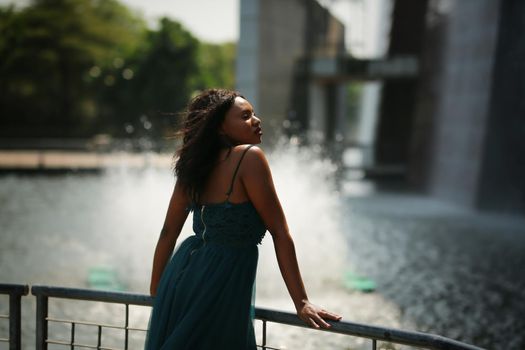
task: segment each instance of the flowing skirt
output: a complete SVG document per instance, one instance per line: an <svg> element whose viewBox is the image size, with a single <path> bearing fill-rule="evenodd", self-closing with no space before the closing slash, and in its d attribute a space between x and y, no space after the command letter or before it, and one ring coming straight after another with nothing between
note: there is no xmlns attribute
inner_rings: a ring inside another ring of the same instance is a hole
<svg viewBox="0 0 525 350"><path fill-rule="evenodd" d="M240 247L211 242L204 243L197 235L186 238L176 250L164 270L159 284L151 315L145 348L147 350L207 350L211 349L248 350L256 349L255 337L253 328L255 281L258 257L258 247L254 245Z"/></svg>

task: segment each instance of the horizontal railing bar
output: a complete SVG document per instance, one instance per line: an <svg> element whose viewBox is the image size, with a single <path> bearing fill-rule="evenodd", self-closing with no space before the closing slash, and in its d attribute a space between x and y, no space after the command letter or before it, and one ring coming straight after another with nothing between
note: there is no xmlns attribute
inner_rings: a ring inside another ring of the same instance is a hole
<svg viewBox="0 0 525 350"><path fill-rule="evenodd" d="M104 328L108 328L125 330L127 328L123 326L122 326L106 324L87 321L71 320L61 319L49 318L49 317L45 319L50 322L61 323L67 323L71 324L73 323L82 325L95 326L100 326Z"/></svg>
<svg viewBox="0 0 525 350"><path fill-rule="evenodd" d="M326 320L332 327L328 329L322 328L318 329L319 331L330 332L374 339L408 345L419 346L424 346L431 349L443 349L480 350L484 349L475 346L437 335L412 331L405 331L391 328L374 326L344 321L335 322ZM290 313L267 309L261 309L255 308L255 317L262 320L307 328L311 328L304 323L297 315Z"/></svg>
<svg viewBox="0 0 525 350"><path fill-rule="evenodd" d="M18 284L0 283L0 294L22 295L27 295L29 292L29 287L26 285Z"/></svg>
<svg viewBox="0 0 525 350"><path fill-rule="evenodd" d="M132 331L147 331L147 329L140 328L136 328L114 325L106 324L86 321L74 320L65 319L49 318L49 317L45 319L50 322L60 323L77 324L92 326L100 326L104 328L108 328L126 330L126 329Z"/></svg>
<svg viewBox="0 0 525 350"><path fill-rule="evenodd" d="M0 338L0 342L9 342L10 339L8 338Z"/></svg>
<svg viewBox="0 0 525 350"><path fill-rule="evenodd" d="M78 343L74 343L56 340L51 340L47 339L46 343L51 344L69 346L88 348L94 349L107 350L123 350L120 348L115 348L100 346Z"/></svg>
<svg viewBox="0 0 525 350"><path fill-rule="evenodd" d="M72 345L72 344L71 342L56 340L51 339L47 339L46 342L46 343L50 344L65 345ZM76 346L78 344L73 344L74 345Z"/></svg>
<svg viewBox="0 0 525 350"><path fill-rule="evenodd" d="M129 304L145 306L152 306L153 302L153 298L150 296L134 293L97 290L81 289L75 288L55 287L35 285L31 289L31 293L36 296L40 295L45 296L58 298L82 300L93 301L106 302L124 304Z"/></svg>
<svg viewBox="0 0 525 350"><path fill-rule="evenodd" d="M424 347L429 349L464 350L484 350L481 348L438 335L411 331L405 331L397 329L369 325L343 321L336 322L326 321L332 325L330 329L321 328L316 330L322 331L374 339L408 345ZM153 298L146 295L123 292L114 292L61 287L41 286L33 286L31 290L32 295L59 298L116 303L134 305L151 306L153 302ZM312 329L301 320L297 315L292 313L260 308L255 308L255 318L261 320Z"/></svg>
<svg viewBox="0 0 525 350"><path fill-rule="evenodd" d="M3 319L4 318L8 319L9 317L8 313L7 315L5 314L1 314L0 317L1 318Z"/></svg>
<svg viewBox="0 0 525 350"><path fill-rule="evenodd" d="M145 332L148 330L146 329L140 328L136 328L128 327L127 329L130 331L140 331Z"/></svg>

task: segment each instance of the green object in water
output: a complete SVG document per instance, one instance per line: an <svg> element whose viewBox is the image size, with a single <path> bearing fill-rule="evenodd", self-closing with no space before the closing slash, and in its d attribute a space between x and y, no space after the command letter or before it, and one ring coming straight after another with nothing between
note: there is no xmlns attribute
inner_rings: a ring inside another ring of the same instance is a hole
<svg viewBox="0 0 525 350"><path fill-rule="evenodd" d="M347 271L344 276L344 285L346 288L363 292L371 292L376 289L376 285L374 281L363 276L360 276L353 273Z"/></svg>
<svg viewBox="0 0 525 350"><path fill-rule="evenodd" d="M88 272L88 278L87 280L88 284L91 288L107 290L119 291L123 290L122 284L118 281L117 274L115 269L110 267L91 267Z"/></svg>

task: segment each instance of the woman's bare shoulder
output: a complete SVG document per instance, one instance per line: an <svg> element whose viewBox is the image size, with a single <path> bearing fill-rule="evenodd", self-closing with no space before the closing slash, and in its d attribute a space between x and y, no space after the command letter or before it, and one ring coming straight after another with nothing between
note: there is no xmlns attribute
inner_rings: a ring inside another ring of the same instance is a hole
<svg viewBox="0 0 525 350"><path fill-rule="evenodd" d="M233 152L242 152L249 148L252 149L257 149L262 150L257 145L253 144L238 144L240 145L236 145L231 148Z"/></svg>
<svg viewBox="0 0 525 350"><path fill-rule="evenodd" d="M251 160L252 161L266 161L266 156L264 152L259 146L255 145L248 145L249 149L246 152L246 158Z"/></svg>
<svg viewBox="0 0 525 350"><path fill-rule="evenodd" d="M233 147L232 146L231 153L233 154L237 154L241 155L246 152L243 162L247 161L249 159L252 161L257 161L257 158L259 161L267 159L264 152L259 146L251 144L240 144L242 145L237 145Z"/></svg>
<svg viewBox="0 0 525 350"><path fill-rule="evenodd" d="M261 171L269 171L269 165L264 151L258 146L252 145L247 151L244 158L245 165L245 169L247 173L259 173L259 175Z"/></svg>

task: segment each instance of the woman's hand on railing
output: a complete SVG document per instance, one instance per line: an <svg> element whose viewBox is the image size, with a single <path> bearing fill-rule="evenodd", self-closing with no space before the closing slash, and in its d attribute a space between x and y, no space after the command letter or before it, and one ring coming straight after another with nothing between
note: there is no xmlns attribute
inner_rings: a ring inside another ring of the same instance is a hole
<svg viewBox="0 0 525 350"><path fill-rule="evenodd" d="M338 321L342 319L342 316L336 314L328 311L309 302L310 301L305 301L303 305L299 308L297 313L300 318L309 325L314 328L321 328L319 327L329 328L332 326L324 320L331 320Z"/></svg>

